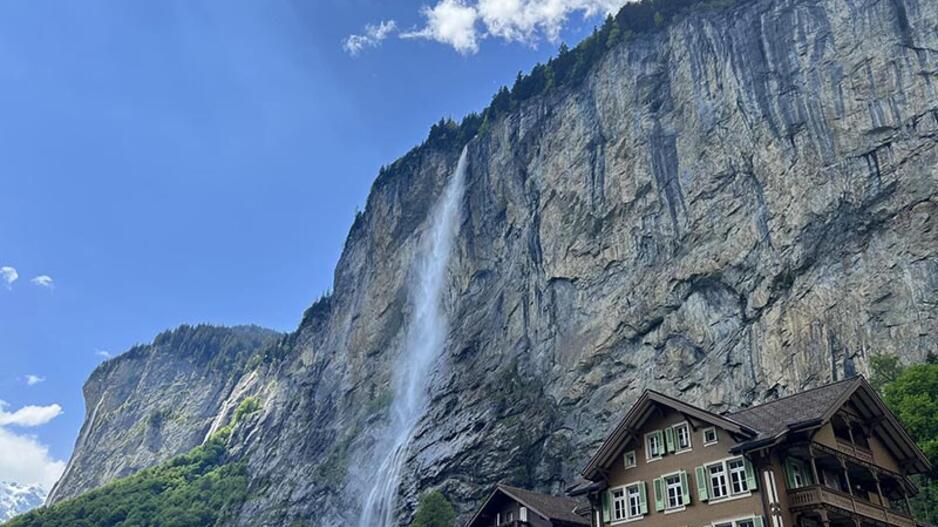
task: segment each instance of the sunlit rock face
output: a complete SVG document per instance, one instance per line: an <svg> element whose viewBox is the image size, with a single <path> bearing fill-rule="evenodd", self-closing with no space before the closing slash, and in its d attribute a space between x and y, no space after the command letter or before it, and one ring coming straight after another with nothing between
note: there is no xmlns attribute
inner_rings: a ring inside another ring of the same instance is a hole
<svg viewBox="0 0 938 527"><path fill-rule="evenodd" d="M938 185L938 3L924 0L754 0L735 7L703 9L656 33L623 42L610 51L580 87L539 96L492 123L469 144L463 210L442 296L450 325L444 354L429 377L430 402L410 444L397 503L402 524L424 490L440 487L464 516L497 480L557 492L572 480L606 433L644 388L653 388L722 411L865 371L872 353L894 353L914 362L938 347L938 234L936 196ZM429 145L390 167L376 180L365 211L353 226L336 270L334 293L310 308L297 331L236 381L263 400L263 410L231 440L253 474L251 498L227 519L227 525L334 525L358 522L362 497L362 460L377 456L392 400L391 378L412 317L412 272L435 208L464 145ZM80 439L73 464L94 450ZM145 446L133 442L124 455L137 455ZM152 396L141 385L129 398Z"/></svg>

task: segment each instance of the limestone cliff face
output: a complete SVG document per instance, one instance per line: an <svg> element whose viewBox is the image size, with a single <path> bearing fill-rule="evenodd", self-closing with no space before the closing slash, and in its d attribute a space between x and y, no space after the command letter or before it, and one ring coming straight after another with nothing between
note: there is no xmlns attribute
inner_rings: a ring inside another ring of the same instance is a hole
<svg viewBox="0 0 938 527"><path fill-rule="evenodd" d="M445 300L451 319L449 343L432 381L432 404L418 431L401 487L401 519L407 517L421 491L440 487L464 514L498 480L556 492L571 481L610 427L644 388L656 388L719 411L782 395L865 370L871 353L895 353L912 362L938 347L938 203L938 3L925 0L754 0L731 7L699 10L656 33L627 40L609 51L581 86L536 98L492 123L470 143L463 217ZM363 215L355 221L336 271L334 294L313 306L271 360L245 374L263 396L263 409L233 442L252 473L252 497L227 525L335 525L355 520L367 460L386 418L390 375L410 313L407 281L426 221L463 145L417 149L378 177ZM107 479L85 453L87 423L65 482L78 490ZM129 444L123 455L140 455L141 446Z"/></svg>
<svg viewBox="0 0 938 527"><path fill-rule="evenodd" d="M149 345L140 345L98 366L84 386L86 417L72 457L63 476L50 494L48 502L57 502L158 463L198 446L216 425L217 420L231 413L229 399L241 400L257 375L246 371L248 359L276 344L281 334L253 326L229 328L206 326L184 326L161 334Z"/></svg>

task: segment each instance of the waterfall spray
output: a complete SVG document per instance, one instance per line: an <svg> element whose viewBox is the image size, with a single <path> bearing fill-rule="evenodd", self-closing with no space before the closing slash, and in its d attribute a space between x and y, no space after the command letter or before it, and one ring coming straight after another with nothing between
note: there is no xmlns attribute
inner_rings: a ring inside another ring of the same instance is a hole
<svg viewBox="0 0 938 527"><path fill-rule="evenodd" d="M441 304L453 242L457 234L467 161L467 149L464 147L455 171L434 210L429 222L429 227L415 263L411 296L413 316L408 326L403 349L396 363L392 378L394 393L386 439L380 442L376 450L375 462L379 463L369 475L371 479L359 521L359 527L393 527L397 491L408 448L418 423L425 412L428 400L429 376L434 363L441 354L447 333L448 321Z"/></svg>

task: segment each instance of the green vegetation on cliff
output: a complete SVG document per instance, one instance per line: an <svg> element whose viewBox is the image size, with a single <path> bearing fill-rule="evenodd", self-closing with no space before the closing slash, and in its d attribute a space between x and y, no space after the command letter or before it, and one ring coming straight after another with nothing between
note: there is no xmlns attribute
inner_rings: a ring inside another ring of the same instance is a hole
<svg viewBox="0 0 938 527"><path fill-rule="evenodd" d="M488 107L480 113L470 113L458 123L451 119L442 119L431 127L427 140L387 167L382 167L378 181L408 166L423 148L457 151L477 134L486 130L491 122L516 110L525 102L561 89L577 87L587 78L588 74L612 48L621 42L632 40L662 30L675 21L691 13L734 6L739 0L641 0L637 2L625 4L615 16L609 15L601 26L595 27L593 33L571 49L565 44L561 45L557 54L545 64L538 63L528 74L519 72L511 88L503 86L497 91Z"/></svg>
<svg viewBox="0 0 938 527"><path fill-rule="evenodd" d="M247 495L247 473L244 464L230 459L226 445L233 429L245 417L259 410L260 404L256 398L248 397L239 405L230 424L214 434L202 445L161 465L147 469L70 500L35 510L10 521L3 527L204 527L214 525L225 512L243 502Z"/></svg>

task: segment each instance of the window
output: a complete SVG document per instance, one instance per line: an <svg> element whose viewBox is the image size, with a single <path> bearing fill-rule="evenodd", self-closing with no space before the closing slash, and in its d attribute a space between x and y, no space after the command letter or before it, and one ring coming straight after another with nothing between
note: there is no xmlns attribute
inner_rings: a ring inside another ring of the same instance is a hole
<svg viewBox="0 0 938 527"><path fill-rule="evenodd" d="M757 516L755 517L743 518L738 520L714 522L711 527L763 527L762 516Z"/></svg>
<svg viewBox="0 0 938 527"><path fill-rule="evenodd" d="M666 507L668 509L676 509L684 506L685 500L683 490L682 479L678 473L673 475L667 476L664 479L666 491L666 496L667 500Z"/></svg>
<svg viewBox="0 0 938 527"><path fill-rule="evenodd" d="M718 436L717 431L715 427L711 427L703 430L703 442L704 446L709 446L718 443Z"/></svg>
<svg viewBox="0 0 938 527"><path fill-rule="evenodd" d="M709 478L710 499L714 499L714 500L726 497L728 493L726 474L724 463L720 462L712 465L707 466L707 471Z"/></svg>
<svg viewBox="0 0 938 527"><path fill-rule="evenodd" d="M756 487L755 474L751 464L742 456L726 459L696 468L699 498L703 501L707 500L714 501L736 497L746 496Z"/></svg>
<svg viewBox="0 0 938 527"><path fill-rule="evenodd" d="M654 431L646 435L646 460L652 460L661 458L664 452L664 448L661 431Z"/></svg>
<svg viewBox="0 0 938 527"><path fill-rule="evenodd" d="M747 480L747 471L743 458L735 458L727 462L727 466L730 476L731 488L733 494L741 494L749 491Z"/></svg>
<svg viewBox="0 0 938 527"><path fill-rule="evenodd" d="M642 518L647 512L647 505L644 482L640 481L610 490L609 493L611 504L608 520L615 522L628 521ZM606 506L604 503L604 510Z"/></svg>
<svg viewBox="0 0 938 527"><path fill-rule="evenodd" d="M635 484L628 486L626 490L628 499L628 516L631 518L635 518L641 516L642 514L641 500L639 484Z"/></svg>
<svg viewBox="0 0 938 527"><path fill-rule="evenodd" d="M679 452L686 451L691 449L691 436L688 424L685 422L673 426L676 444L676 451Z"/></svg>
<svg viewBox="0 0 938 527"><path fill-rule="evenodd" d="M626 469L630 468L634 468L636 465L636 455L634 450L625 453L623 458L624 460L624 465Z"/></svg>
<svg viewBox="0 0 938 527"><path fill-rule="evenodd" d="M810 475L802 461L792 458L788 458L786 461L786 468L788 479L789 488L796 489L813 484Z"/></svg>
<svg viewBox="0 0 938 527"><path fill-rule="evenodd" d="M514 521L514 517L513 512L508 512L507 515L507 522L509 522L509 523Z"/></svg>
<svg viewBox="0 0 938 527"><path fill-rule="evenodd" d="M521 507L519 511L519 520L523 522L527 522L528 521L527 508L525 507Z"/></svg>
<svg viewBox="0 0 938 527"><path fill-rule="evenodd" d="M620 487L611 491L612 501L612 520L617 521L627 519L627 506L625 492L624 488Z"/></svg>

